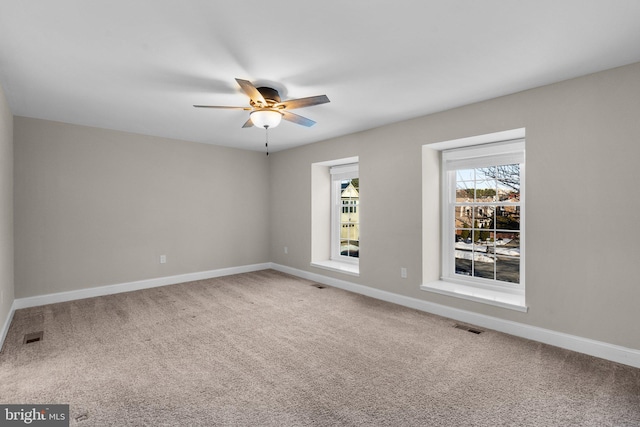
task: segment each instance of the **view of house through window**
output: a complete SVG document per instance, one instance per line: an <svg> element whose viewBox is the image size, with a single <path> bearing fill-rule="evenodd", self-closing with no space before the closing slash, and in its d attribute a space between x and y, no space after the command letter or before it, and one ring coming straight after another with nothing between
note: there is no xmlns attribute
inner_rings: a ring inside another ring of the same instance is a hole
<svg viewBox="0 0 640 427"><path fill-rule="evenodd" d="M360 213L359 185L358 164L334 166L330 169L332 180L332 198L333 202L332 217L332 259L344 261L356 262L359 258L360 234L360 223L359 219Z"/></svg>
<svg viewBox="0 0 640 427"><path fill-rule="evenodd" d="M359 257L359 177L346 180L342 180L340 184L341 190L341 205L342 207L340 215L340 256Z"/></svg>
<svg viewBox="0 0 640 427"><path fill-rule="evenodd" d="M455 170L455 201L454 205L455 241L455 274L515 283L520 283L520 164L507 164L480 168Z"/></svg>

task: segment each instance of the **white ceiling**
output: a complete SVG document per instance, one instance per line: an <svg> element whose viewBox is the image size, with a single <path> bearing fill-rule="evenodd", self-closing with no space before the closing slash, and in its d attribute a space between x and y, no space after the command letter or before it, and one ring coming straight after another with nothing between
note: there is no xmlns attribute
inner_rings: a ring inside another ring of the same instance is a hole
<svg viewBox="0 0 640 427"><path fill-rule="evenodd" d="M0 0L0 81L14 115L24 116L255 150L264 150L264 129L241 129L248 116L247 111L196 109L192 104L247 105L248 100L233 78L271 84L286 99L326 94L332 102L294 111L319 123L309 129L286 121L269 133L272 152L343 135L635 62L640 62L640 0L386 0L327 0L312 2L296 0L181 0Z"/></svg>

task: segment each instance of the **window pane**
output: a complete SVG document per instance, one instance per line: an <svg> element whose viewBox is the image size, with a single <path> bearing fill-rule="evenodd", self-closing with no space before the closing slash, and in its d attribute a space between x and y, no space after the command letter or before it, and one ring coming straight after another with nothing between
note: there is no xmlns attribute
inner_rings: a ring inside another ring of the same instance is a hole
<svg viewBox="0 0 640 427"><path fill-rule="evenodd" d="M353 243L358 243L356 242L347 241L341 243L340 254L343 256L347 256L357 258L359 257L359 246Z"/></svg>
<svg viewBox="0 0 640 427"><path fill-rule="evenodd" d="M456 181L474 181L475 179L475 170L473 169L458 169L460 170L456 170Z"/></svg>
<svg viewBox="0 0 640 427"><path fill-rule="evenodd" d="M478 176L477 180L486 179L495 179L501 188L505 186L514 190L519 191L520 185L520 164L508 164L475 169Z"/></svg>
<svg viewBox="0 0 640 427"><path fill-rule="evenodd" d="M519 283L519 279L520 259L518 258L502 257L498 257L498 260L496 264L496 279L501 281L515 283Z"/></svg>
<svg viewBox="0 0 640 427"><path fill-rule="evenodd" d="M520 206L499 206L497 209L497 215L495 219L496 225L497 230L520 230Z"/></svg>
<svg viewBox="0 0 640 427"><path fill-rule="evenodd" d="M497 260L496 267L496 279L499 280L514 283L519 283L520 255L520 234L512 232L497 232L496 249Z"/></svg>
<svg viewBox="0 0 640 427"><path fill-rule="evenodd" d="M472 207L468 206L460 205L456 206L454 223L456 228L471 228L473 221L473 212Z"/></svg>
<svg viewBox="0 0 640 427"><path fill-rule="evenodd" d="M469 241L458 241L458 234L456 233L454 245L455 249L454 253L455 261L455 273L461 275L470 276L472 272L472 260L473 252L472 254L473 244ZM468 234L470 230L460 230L463 237L465 232Z"/></svg>
<svg viewBox="0 0 640 427"><path fill-rule="evenodd" d="M473 274L474 277L480 277L494 280L495 258L492 254L486 254L486 247L480 248L476 244L476 251L474 251Z"/></svg>
<svg viewBox="0 0 640 427"><path fill-rule="evenodd" d="M352 180L351 178L351 183L357 192L359 192L359 178L353 178Z"/></svg>
<svg viewBox="0 0 640 427"><path fill-rule="evenodd" d="M472 267L472 263L470 259L460 258L456 257L455 262L455 274L466 276L470 276L471 275Z"/></svg>
<svg viewBox="0 0 640 427"><path fill-rule="evenodd" d="M493 230L495 223L494 219L495 207L493 206L476 206L474 209L474 219L473 228L480 229L489 230ZM481 240L484 241L488 236L485 235Z"/></svg>
<svg viewBox="0 0 640 427"><path fill-rule="evenodd" d="M510 187L503 185L499 183L497 193L498 195L497 200L501 202L507 202L505 203L514 202L520 202L520 193L519 189L514 189Z"/></svg>
<svg viewBox="0 0 640 427"><path fill-rule="evenodd" d="M341 224L340 249L340 255L352 257L359 257L359 224L356 222L346 222Z"/></svg>
<svg viewBox="0 0 640 427"><path fill-rule="evenodd" d="M466 250L470 251L473 249L471 243L471 229L456 229L455 240L455 249Z"/></svg>
<svg viewBox="0 0 640 427"><path fill-rule="evenodd" d="M474 202L474 192L473 183L463 182L462 181L456 191L456 202Z"/></svg>
<svg viewBox="0 0 640 427"><path fill-rule="evenodd" d="M471 243L471 229L467 228L458 228L455 233L456 243L459 242Z"/></svg>
<svg viewBox="0 0 640 427"><path fill-rule="evenodd" d="M485 202L494 202L496 197L496 181L493 179L488 179L482 178L481 179L482 175L479 171L477 174L476 189L476 199L475 201L480 203Z"/></svg>
<svg viewBox="0 0 640 427"><path fill-rule="evenodd" d="M456 170L456 202L463 202L468 201L473 202L474 198L475 182L475 172L472 168L468 170Z"/></svg>
<svg viewBox="0 0 640 427"><path fill-rule="evenodd" d="M496 232L496 252L498 256L503 256L520 257L520 244L519 233L515 232Z"/></svg>
<svg viewBox="0 0 640 427"><path fill-rule="evenodd" d="M474 182L466 181L458 181L456 184L456 202L474 202Z"/></svg>
<svg viewBox="0 0 640 427"><path fill-rule="evenodd" d="M483 168L483 174L486 176L490 176L496 179L498 198L501 201L519 201L520 185L520 164L510 164L486 168Z"/></svg>

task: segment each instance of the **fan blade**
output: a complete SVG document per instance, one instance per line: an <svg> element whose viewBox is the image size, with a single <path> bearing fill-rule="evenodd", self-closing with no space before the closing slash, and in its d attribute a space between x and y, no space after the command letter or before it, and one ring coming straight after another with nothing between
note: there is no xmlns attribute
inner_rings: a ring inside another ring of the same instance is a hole
<svg viewBox="0 0 640 427"><path fill-rule="evenodd" d="M249 116L249 118L244 124L242 127L243 128L247 128L252 127L255 125L252 122L251 118Z"/></svg>
<svg viewBox="0 0 640 427"><path fill-rule="evenodd" d="M248 110L246 111L253 109L249 107L244 107L224 106L220 106L200 105L193 105L194 107L199 108L204 108L223 109L231 109Z"/></svg>
<svg viewBox="0 0 640 427"><path fill-rule="evenodd" d="M294 109L307 107L327 103L331 102L326 95L318 95L320 96L315 96L284 101L279 103L274 107L283 106L287 109Z"/></svg>
<svg viewBox="0 0 640 427"><path fill-rule="evenodd" d="M236 78L237 83L241 86L242 90L246 93L253 102L260 105L265 105L267 104L263 96L251 82L246 80L238 79Z"/></svg>
<svg viewBox="0 0 640 427"><path fill-rule="evenodd" d="M308 127L310 127L316 124L316 122L310 119L301 116L290 112L288 111L280 111L283 115L283 119L301 125Z"/></svg>

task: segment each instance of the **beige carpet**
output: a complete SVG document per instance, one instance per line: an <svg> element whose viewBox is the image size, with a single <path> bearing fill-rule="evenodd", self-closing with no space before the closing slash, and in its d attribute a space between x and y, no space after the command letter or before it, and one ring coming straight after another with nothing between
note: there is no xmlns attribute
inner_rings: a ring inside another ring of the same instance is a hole
<svg viewBox="0 0 640 427"><path fill-rule="evenodd" d="M454 328L454 321L331 288L318 289L310 282L270 270L257 272L16 311L0 360L0 403L70 403L71 425L96 426L450 426L640 426L640 370L492 331L478 335ZM43 341L23 345L24 334L44 330Z"/></svg>

